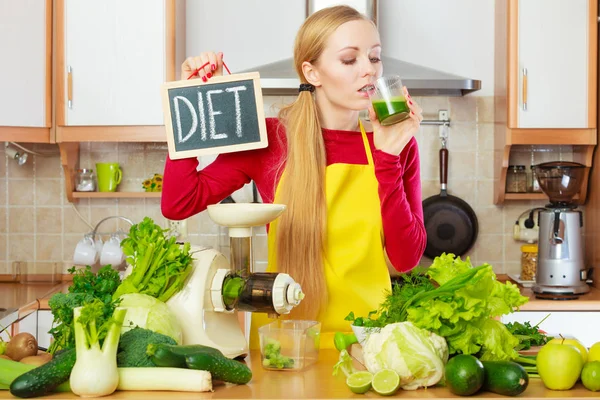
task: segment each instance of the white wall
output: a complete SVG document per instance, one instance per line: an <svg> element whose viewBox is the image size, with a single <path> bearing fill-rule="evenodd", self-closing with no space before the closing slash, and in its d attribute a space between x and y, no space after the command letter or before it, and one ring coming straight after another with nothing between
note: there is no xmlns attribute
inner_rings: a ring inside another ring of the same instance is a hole
<svg viewBox="0 0 600 400"><path fill-rule="evenodd" d="M494 75L494 0L379 0L379 25L384 53L389 56L469 78L482 80L482 89L472 94L479 96L492 96Z"/></svg>
<svg viewBox="0 0 600 400"><path fill-rule="evenodd" d="M479 96L493 96L494 52L494 0L379 0L379 29L381 33L384 53L395 58L451 73L482 81L482 90L473 94ZM187 0L186 47L187 56L208 50L223 51L226 63L233 72L251 68L257 65L281 60L292 56L293 43L296 32L304 19L306 0Z"/></svg>

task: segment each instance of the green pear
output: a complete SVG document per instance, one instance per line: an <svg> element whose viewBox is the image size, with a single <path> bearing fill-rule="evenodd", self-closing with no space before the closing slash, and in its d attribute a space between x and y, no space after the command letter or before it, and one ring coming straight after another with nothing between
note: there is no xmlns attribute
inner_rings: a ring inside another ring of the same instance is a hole
<svg viewBox="0 0 600 400"><path fill-rule="evenodd" d="M553 343L548 343L542 347L537 356L537 367L540 377L547 388L553 390L568 390L572 388L579 378L583 367L582 357L580 351L573 345L562 342L557 342Z"/></svg>

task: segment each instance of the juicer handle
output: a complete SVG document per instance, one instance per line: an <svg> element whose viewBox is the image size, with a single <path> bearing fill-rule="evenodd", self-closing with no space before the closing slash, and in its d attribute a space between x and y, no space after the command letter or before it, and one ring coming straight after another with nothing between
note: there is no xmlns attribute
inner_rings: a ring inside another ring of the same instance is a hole
<svg viewBox="0 0 600 400"><path fill-rule="evenodd" d="M560 212L555 212L553 227L552 243L556 245L558 244L562 244L564 240L564 229L559 229L561 228L560 223L561 222L560 217Z"/></svg>

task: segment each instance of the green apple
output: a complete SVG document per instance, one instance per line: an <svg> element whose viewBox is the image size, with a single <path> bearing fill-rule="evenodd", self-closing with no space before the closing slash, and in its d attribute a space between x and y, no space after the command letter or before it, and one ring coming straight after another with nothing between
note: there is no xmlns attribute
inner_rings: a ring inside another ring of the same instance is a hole
<svg viewBox="0 0 600 400"><path fill-rule="evenodd" d="M581 376L582 383L586 389L590 390L595 392L600 390L600 361L592 361L585 364L582 371Z"/></svg>
<svg viewBox="0 0 600 400"><path fill-rule="evenodd" d="M600 361L600 342L595 342L590 348L588 356L588 360L589 362L594 361Z"/></svg>
<svg viewBox="0 0 600 400"><path fill-rule="evenodd" d="M569 344L575 347L580 351L583 363L584 365L588 360L588 351L586 347L578 340L573 338L564 338L558 337L549 341L549 343L558 343Z"/></svg>
<svg viewBox="0 0 600 400"><path fill-rule="evenodd" d="M540 377L547 388L553 390L568 390L572 388L579 378L583 367L583 363L580 351L575 346L559 342L548 343L542 347L537 356L537 367Z"/></svg>

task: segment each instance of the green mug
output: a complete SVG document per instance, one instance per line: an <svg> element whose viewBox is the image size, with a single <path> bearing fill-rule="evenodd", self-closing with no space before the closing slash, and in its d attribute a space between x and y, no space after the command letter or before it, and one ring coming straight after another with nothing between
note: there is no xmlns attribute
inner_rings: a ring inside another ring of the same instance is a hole
<svg viewBox="0 0 600 400"><path fill-rule="evenodd" d="M120 168L118 163L96 163L96 167L98 184L98 190L101 192L115 192L118 184L121 182L122 176L122 172Z"/></svg>

